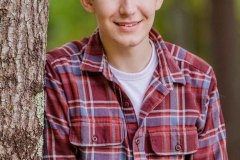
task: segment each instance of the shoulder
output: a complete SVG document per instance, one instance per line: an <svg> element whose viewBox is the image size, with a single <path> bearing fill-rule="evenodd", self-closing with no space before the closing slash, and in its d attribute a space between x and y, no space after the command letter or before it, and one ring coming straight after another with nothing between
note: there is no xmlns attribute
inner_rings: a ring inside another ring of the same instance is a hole
<svg viewBox="0 0 240 160"><path fill-rule="evenodd" d="M207 89L210 91L215 89L217 85L217 80L212 66L207 62L200 57L177 45L167 42L165 42L166 46L170 53L173 57L176 63L179 67L186 78L186 81L193 86L198 87L202 89Z"/></svg>
<svg viewBox="0 0 240 160"><path fill-rule="evenodd" d="M77 57L78 60L81 60L82 55L84 51L85 47L87 44L89 40L89 38L83 38L85 39L81 40L69 42L59 47L49 51L46 54L46 59L47 63L53 64L54 63L65 62L63 61L74 59L73 57Z"/></svg>
<svg viewBox="0 0 240 160"><path fill-rule="evenodd" d="M200 57L181 47L175 44L169 43L170 42L165 42L167 48L177 63L181 63L182 65L183 66L178 66L183 69L187 69L191 71L195 71L205 75L212 76L213 72L212 66L207 62Z"/></svg>

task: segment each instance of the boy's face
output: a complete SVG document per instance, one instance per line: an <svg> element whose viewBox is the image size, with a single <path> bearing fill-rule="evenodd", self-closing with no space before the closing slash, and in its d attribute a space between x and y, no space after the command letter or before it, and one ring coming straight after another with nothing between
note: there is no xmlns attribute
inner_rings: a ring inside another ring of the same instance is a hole
<svg viewBox="0 0 240 160"><path fill-rule="evenodd" d="M119 45L122 47L128 47L135 46L139 44L144 41L148 41L148 35L151 28L153 24L155 16L155 11L161 8L163 0L81 0L82 5L87 11L95 14L98 23L99 31L101 39L105 44L110 45Z"/></svg>

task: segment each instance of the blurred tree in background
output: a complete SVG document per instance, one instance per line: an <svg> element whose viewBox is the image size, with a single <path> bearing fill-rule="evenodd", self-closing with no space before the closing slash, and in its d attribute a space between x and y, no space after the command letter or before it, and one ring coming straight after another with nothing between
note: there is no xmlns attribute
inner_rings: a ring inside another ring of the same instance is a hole
<svg viewBox="0 0 240 160"><path fill-rule="evenodd" d="M240 8L236 8L238 2L235 0L210 0L211 10L210 14L211 20L211 55L213 60L213 64L218 80L218 86L220 90L220 96L227 129L228 143L228 148L230 159L240 159L240 151L239 153L240 145L240 138L238 130L240 129L240 115L239 117L240 107L239 95L240 87L240 58L239 51L240 49L238 43L240 41L237 29L239 30L239 25L237 25L237 18L236 13Z"/></svg>
<svg viewBox="0 0 240 160"><path fill-rule="evenodd" d="M237 115L240 113L239 93L240 89L240 68L239 64L240 58L239 52L240 48L240 0L180 0L166 0L161 8L157 13L154 26L159 32L165 40L181 46L203 58L213 66L217 76L220 95L225 121L227 126L228 148L230 159L240 159L240 136L237 134L240 129L240 116ZM84 11L80 4L79 0L73 0L69 1L63 0L50 0L50 17L48 33L48 50L58 47L67 42L74 40L81 39L86 36L90 36L94 32L97 27L94 16Z"/></svg>

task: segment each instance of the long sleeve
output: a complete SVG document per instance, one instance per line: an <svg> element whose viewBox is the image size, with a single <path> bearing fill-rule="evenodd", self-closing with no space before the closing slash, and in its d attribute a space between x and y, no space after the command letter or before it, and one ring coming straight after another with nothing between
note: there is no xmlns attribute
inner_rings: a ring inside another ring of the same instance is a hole
<svg viewBox="0 0 240 160"><path fill-rule="evenodd" d="M226 146L226 133L224 121L222 112L220 104L219 93L217 88L217 84L215 75L213 71L211 71L211 75L212 77L209 89L208 94L207 100L205 106L206 107L203 114L204 120L204 124L200 132L198 137L199 139L199 147L197 152L193 155L193 159L196 160L227 160L228 158Z"/></svg>
<svg viewBox="0 0 240 160"><path fill-rule="evenodd" d="M45 75L45 96L46 100L45 107L44 138L43 155L43 159L48 159L50 160L55 159L59 160L68 159L75 159L74 148L69 142L69 129L68 110L68 106L65 95L60 78L56 71L57 69L51 66L50 62L47 61L45 69L46 74Z"/></svg>

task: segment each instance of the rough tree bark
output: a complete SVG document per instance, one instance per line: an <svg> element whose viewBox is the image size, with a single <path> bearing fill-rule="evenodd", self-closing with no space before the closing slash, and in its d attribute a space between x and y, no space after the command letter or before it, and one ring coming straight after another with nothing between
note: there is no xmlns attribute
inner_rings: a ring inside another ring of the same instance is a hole
<svg viewBox="0 0 240 160"><path fill-rule="evenodd" d="M238 52L237 43L236 17L234 10L234 0L211 0L212 12L211 16L212 22L212 40L213 58L215 61L214 66L218 80L218 84L219 86L222 106L226 124L227 130L227 138L228 150L230 159L240 159L240 154L239 150L240 146L240 138L238 130L239 130L240 118L239 114L240 110L239 92L240 88L240 70L240 62L239 64L240 57Z"/></svg>
<svg viewBox="0 0 240 160"><path fill-rule="evenodd" d="M48 17L48 0L0 0L0 159L40 159L41 151L41 143L42 125L41 117L43 108L36 102L41 95L43 86L43 78L44 56L46 45L46 40Z"/></svg>

